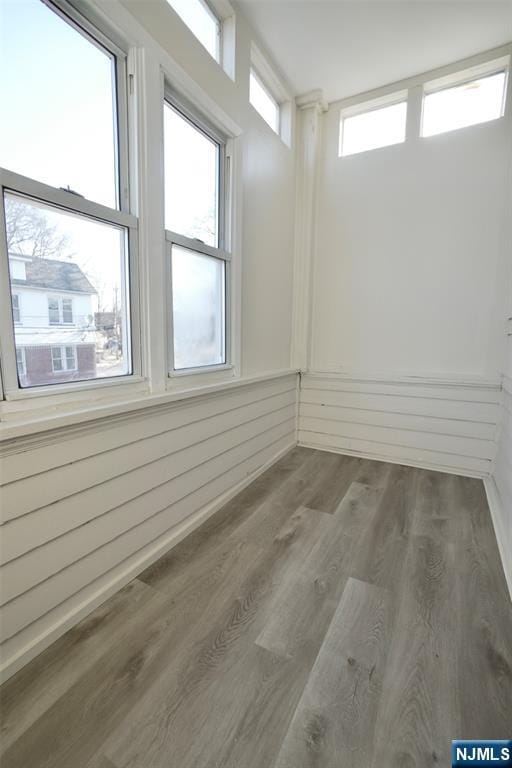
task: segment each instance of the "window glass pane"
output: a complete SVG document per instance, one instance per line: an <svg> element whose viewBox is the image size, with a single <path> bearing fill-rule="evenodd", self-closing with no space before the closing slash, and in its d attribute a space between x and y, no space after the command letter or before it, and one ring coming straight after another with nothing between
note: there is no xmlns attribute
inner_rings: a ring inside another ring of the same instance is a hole
<svg viewBox="0 0 512 768"><path fill-rule="evenodd" d="M103 223L7 192L4 196L11 291L18 293L23 310L23 324L15 327L16 348L24 351L26 371L22 387L126 375L131 372L127 266L127 234L125 228ZM72 347L74 361L69 372L61 361L69 357L65 347ZM60 367L55 367L55 360L61 360Z"/></svg>
<svg viewBox="0 0 512 768"><path fill-rule="evenodd" d="M503 115L503 104L505 80L505 71L452 88L448 88L429 94L425 94L423 106L422 136L429 136L471 125L496 119Z"/></svg>
<svg viewBox="0 0 512 768"><path fill-rule="evenodd" d="M203 255L173 244L172 251L172 279L174 346L174 366L175 370L221 364L225 363L225 264L223 260Z"/></svg>
<svg viewBox="0 0 512 768"><path fill-rule="evenodd" d="M276 133L279 131L279 106L265 88L255 73L251 69L250 76L250 102L260 115Z"/></svg>
<svg viewBox="0 0 512 768"><path fill-rule="evenodd" d="M57 371L57 372L62 370L62 362L61 347L55 347L51 349L52 359L52 365L53 371Z"/></svg>
<svg viewBox="0 0 512 768"><path fill-rule="evenodd" d="M58 299L48 299L48 305L49 323L52 325L56 324L60 324L60 312L59 303Z"/></svg>
<svg viewBox="0 0 512 768"><path fill-rule="evenodd" d="M0 166L56 187L70 188L87 198L112 207L116 207L117 189L116 150L116 119L113 107L115 97L114 74L115 63L111 55L85 37L39 0L7 0L0 3L0 100L5 106L0 124Z"/></svg>
<svg viewBox="0 0 512 768"><path fill-rule="evenodd" d="M62 307L63 323L68 324L73 323L72 299L62 299Z"/></svg>
<svg viewBox="0 0 512 768"><path fill-rule="evenodd" d="M168 0L168 2L202 44L215 59L219 62L220 23L206 3L201 0Z"/></svg>
<svg viewBox="0 0 512 768"><path fill-rule="evenodd" d="M219 146L166 103L164 113L165 173L165 226L167 230L201 240L207 244L217 247L218 243L218 178Z"/></svg>
<svg viewBox="0 0 512 768"><path fill-rule="evenodd" d="M19 296L18 294L12 294L12 306L13 318L15 323L19 323L21 319Z"/></svg>
<svg viewBox="0 0 512 768"><path fill-rule="evenodd" d="M341 126L342 139L341 144L341 155L345 156L382 147L404 142L405 138L407 105L406 101L376 109L356 115L343 118Z"/></svg>

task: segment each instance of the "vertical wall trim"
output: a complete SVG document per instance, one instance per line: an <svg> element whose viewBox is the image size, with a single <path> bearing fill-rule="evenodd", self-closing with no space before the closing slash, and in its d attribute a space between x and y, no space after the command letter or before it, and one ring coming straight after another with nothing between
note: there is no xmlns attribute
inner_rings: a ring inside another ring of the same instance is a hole
<svg viewBox="0 0 512 768"><path fill-rule="evenodd" d="M309 348L312 290L312 264L315 236L315 220L318 171L321 148L322 124L321 115L328 110L321 90L315 90L296 98L298 111L297 142L296 225L295 232L294 291L292 325L292 343L291 358L293 367L306 371L309 366Z"/></svg>

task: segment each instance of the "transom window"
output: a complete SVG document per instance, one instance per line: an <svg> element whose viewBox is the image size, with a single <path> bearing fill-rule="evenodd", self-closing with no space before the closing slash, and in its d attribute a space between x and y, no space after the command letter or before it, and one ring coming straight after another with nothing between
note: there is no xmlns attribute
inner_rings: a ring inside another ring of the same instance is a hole
<svg viewBox="0 0 512 768"><path fill-rule="evenodd" d="M446 87L429 92L429 85L426 86L423 103L421 136L426 137L468 126L501 118L504 113L506 81L506 71L502 70L450 87Z"/></svg>
<svg viewBox="0 0 512 768"><path fill-rule="evenodd" d="M341 114L339 152L341 157L405 142L407 107L407 93L399 96L395 94L392 98L393 103L358 105L354 108L346 110Z"/></svg>
<svg viewBox="0 0 512 768"><path fill-rule="evenodd" d="M10 107L0 120L0 197L4 214L9 278L0 303L11 307L14 323L4 322L0 331L7 393L22 387L65 383L65 371L73 371L72 382L126 376L134 371L130 303L130 276L134 270L137 219L129 213L126 55L71 6L38 0L0 3L2 98ZM24 350L24 374L20 377L19 350ZM78 357L67 354L78 345L82 351Z"/></svg>
<svg viewBox="0 0 512 768"><path fill-rule="evenodd" d="M229 304L230 266L231 257L227 245L224 214L226 191L225 177L226 142L213 128L209 128L201 118L167 100L164 106L165 195L165 222L169 256L171 317L170 350L170 372L181 372L226 366L229 362L229 347L227 336L227 308Z"/></svg>
<svg viewBox="0 0 512 768"><path fill-rule="evenodd" d="M205 0L166 0L181 18L195 36L217 62L220 62L221 39L221 22Z"/></svg>
<svg viewBox="0 0 512 768"><path fill-rule="evenodd" d="M279 105L254 69L255 68L251 68L250 73L250 102L255 109L275 133L279 133L280 127L280 109Z"/></svg>

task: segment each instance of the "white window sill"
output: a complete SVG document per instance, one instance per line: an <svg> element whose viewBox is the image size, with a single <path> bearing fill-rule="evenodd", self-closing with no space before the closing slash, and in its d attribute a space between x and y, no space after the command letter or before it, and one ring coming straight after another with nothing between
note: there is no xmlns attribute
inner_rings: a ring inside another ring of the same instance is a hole
<svg viewBox="0 0 512 768"><path fill-rule="evenodd" d="M151 408L162 406L197 397L206 396L240 387L297 374L297 369L286 369L245 377L231 377L227 380L204 383L203 377L196 386L186 386L161 393L150 393L147 381L141 380L142 390L121 393L118 389L116 399L106 397L105 393L93 403L69 399L53 395L59 402L53 402L51 409L46 402L44 408L27 412L26 403L4 402L1 407L0 442L39 434L51 430L82 425L101 419L119 416L124 416Z"/></svg>

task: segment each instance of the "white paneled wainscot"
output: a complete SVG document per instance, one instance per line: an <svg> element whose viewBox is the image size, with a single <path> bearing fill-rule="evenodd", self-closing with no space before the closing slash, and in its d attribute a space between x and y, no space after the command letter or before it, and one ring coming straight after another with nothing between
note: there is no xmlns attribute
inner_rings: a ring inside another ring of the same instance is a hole
<svg viewBox="0 0 512 768"><path fill-rule="evenodd" d="M8 676L150 564L295 444L297 376L292 373L245 382L220 390L76 426L60 428L2 443L2 490L1 609L3 676Z"/></svg>
<svg viewBox="0 0 512 768"><path fill-rule="evenodd" d="M312 373L301 376L299 419L299 444L317 448L466 475L488 476L495 456L497 427L500 417L501 386L499 382L462 381L458 382L373 378L350 378L344 375Z"/></svg>

